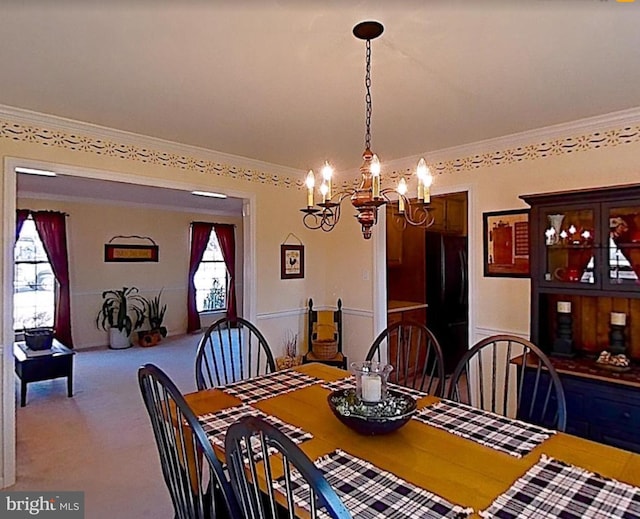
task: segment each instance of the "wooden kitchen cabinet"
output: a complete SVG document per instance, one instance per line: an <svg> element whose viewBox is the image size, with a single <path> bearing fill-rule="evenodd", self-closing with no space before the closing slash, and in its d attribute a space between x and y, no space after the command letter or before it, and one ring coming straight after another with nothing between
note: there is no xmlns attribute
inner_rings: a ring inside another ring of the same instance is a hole
<svg viewBox="0 0 640 519"><path fill-rule="evenodd" d="M387 224L386 227L386 249L387 267L397 267L402 265L403 255L403 242L404 238L402 229L392 223L394 208L391 204L387 204L386 209Z"/></svg>
<svg viewBox="0 0 640 519"><path fill-rule="evenodd" d="M433 196L429 205L429 209L434 218L434 223L428 230L432 232L441 232L449 234L463 235L467 235L467 208L466 193L457 193L441 196Z"/></svg>
<svg viewBox="0 0 640 519"><path fill-rule="evenodd" d="M388 306L388 313L387 326L389 326L403 320L409 320L426 325L427 309L427 305L423 303L412 302L408 301L389 301Z"/></svg>

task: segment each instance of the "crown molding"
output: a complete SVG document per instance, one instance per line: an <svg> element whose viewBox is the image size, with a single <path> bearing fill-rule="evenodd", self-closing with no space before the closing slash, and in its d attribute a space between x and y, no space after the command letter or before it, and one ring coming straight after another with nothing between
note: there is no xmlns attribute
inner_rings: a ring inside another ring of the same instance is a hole
<svg viewBox="0 0 640 519"><path fill-rule="evenodd" d="M111 149L105 150L117 156L145 161L151 159L155 163L203 172L210 171L224 176L280 186L304 189L304 183L299 170L257 160L87 123L8 106L0 104L0 116L12 121L17 125L42 127L42 135L25 128L3 128L11 138L28 139L49 144L51 130L68 133L62 140L62 145L75 150L92 151L93 145L102 151L112 143ZM423 155L434 173L439 174L496 166L504 164L636 142L640 140L640 107L633 108L505 136L396 159L385 163L386 176L390 180L396 180L405 172L412 172L419 158ZM358 170L345 171L343 177L354 176L351 182L343 180L343 188L358 184ZM99 142L84 143L75 133L82 134Z"/></svg>
<svg viewBox="0 0 640 519"><path fill-rule="evenodd" d="M41 126L46 128L70 132L87 134L95 138L103 139L147 149L157 149L161 151L215 162L248 169L267 172L279 175L290 175L296 177L301 176L301 171L292 167L274 164L246 157L230 154L209 149L175 142L149 136L57 116L50 115L0 104L0 117L22 124Z"/></svg>
<svg viewBox="0 0 640 519"><path fill-rule="evenodd" d="M543 145L548 141L567 139L576 139L587 134L594 134L613 129L624 130L640 124L640 106L629 109L559 124L462 145L409 156L387 162L385 166L389 170L396 171L406 169L413 170L418 161L422 156L430 164L451 161L461 161L468 157L498 153L504 150L523 148L533 145Z"/></svg>

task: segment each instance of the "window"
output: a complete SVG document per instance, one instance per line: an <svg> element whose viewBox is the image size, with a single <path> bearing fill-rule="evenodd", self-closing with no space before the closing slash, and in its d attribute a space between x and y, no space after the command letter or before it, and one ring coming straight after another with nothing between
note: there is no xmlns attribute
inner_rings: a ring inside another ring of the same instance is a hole
<svg viewBox="0 0 640 519"><path fill-rule="evenodd" d="M24 223L14 249L14 330L18 331L28 328L44 326L53 327L55 308L55 296L54 292L55 278L43 246L36 229L33 219L29 216Z"/></svg>
<svg viewBox="0 0 640 519"><path fill-rule="evenodd" d="M211 230L208 243L197 271L194 278L194 282L196 290L196 303L198 312L205 312L225 310L227 305L226 298L228 283L228 276L222 253L220 247L215 231Z"/></svg>

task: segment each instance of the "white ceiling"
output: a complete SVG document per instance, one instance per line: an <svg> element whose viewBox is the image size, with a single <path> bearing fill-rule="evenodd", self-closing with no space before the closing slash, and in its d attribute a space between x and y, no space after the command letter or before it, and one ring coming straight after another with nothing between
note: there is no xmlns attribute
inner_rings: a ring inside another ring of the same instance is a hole
<svg viewBox="0 0 640 519"><path fill-rule="evenodd" d="M20 196L27 197L45 197L50 199L91 201L93 203L114 203L150 207L199 213L238 215L242 214L242 200L237 198L220 199L193 195L190 191L138 185L134 184L73 176L61 175L54 177L45 177L26 174L17 174L17 189Z"/></svg>
<svg viewBox="0 0 640 519"><path fill-rule="evenodd" d="M183 2L71 1L56 2L4 0L0 20L0 104L12 106L175 141L300 169L301 174L329 159L339 171L358 167L364 144L364 43L351 35L356 22L371 18L384 23L385 33L372 43L372 149L385 161L640 106L640 1L626 4L611 0L432 0L413 1L191 0Z"/></svg>

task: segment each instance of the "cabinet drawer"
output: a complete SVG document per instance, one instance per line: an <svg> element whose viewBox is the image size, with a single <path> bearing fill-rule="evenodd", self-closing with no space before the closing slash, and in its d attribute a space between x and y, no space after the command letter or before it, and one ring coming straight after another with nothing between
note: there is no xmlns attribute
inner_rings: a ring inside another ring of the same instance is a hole
<svg viewBox="0 0 640 519"><path fill-rule="evenodd" d="M636 429L640 428L640 406L629 403L625 400L615 400L599 397L593 398L593 421L599 424L608 423L606 424L614 425L616 429Z"/></svg>
<svg viewBox="0 0 640 519"><path fill-rule="evenodd" d="M610 422L597 425L591 424L591 439L606 444L634 452L640 453L640 445L638 436L633 428L625 427L618 423Z"/></svg>

